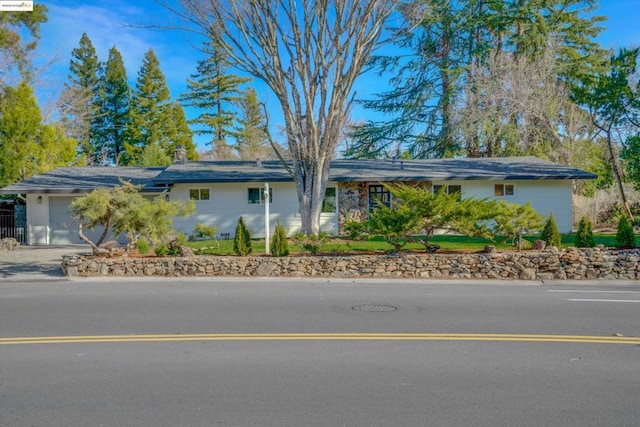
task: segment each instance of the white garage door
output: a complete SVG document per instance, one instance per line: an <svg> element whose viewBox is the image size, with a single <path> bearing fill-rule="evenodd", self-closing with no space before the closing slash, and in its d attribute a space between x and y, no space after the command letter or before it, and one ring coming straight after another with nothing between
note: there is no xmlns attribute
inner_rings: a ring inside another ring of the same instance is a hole
<svg viewBox="0 0 640 427"><path fill-rule="evenodd" d="M71 197L49 196L49 203L50 245L86 243L78 238L78 221L72 217L70 206L71 201L75 198ZM84 234L90 239L94 241L101 235L103 228L101 227L93 230L83 230Z"/></svg>

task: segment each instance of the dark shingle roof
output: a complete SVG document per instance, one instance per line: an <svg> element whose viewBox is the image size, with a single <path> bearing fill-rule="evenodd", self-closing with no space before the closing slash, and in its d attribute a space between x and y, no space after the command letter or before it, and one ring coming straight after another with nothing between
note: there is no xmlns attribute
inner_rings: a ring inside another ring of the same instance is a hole
<svg viewBox="0 0 640 427"><path fill-rule="evenodd" d="M406 160L332 160L329 181L423 181L446 180L491 180L520 179L524 180L545 179L594 179L598 176L591 173L546 161L533 157L514 157L510 158ZM171 165L154 180L158 184L209 182L265 182L293 181L291 177L278 161L263 161L260 168L253 162L236 161L232 162L215 161Z"/></svg>
<svg viewBox="0 0 640 427"><path fill-rule="evenodd" d="M160 191L168 186L178 183L271 182L291 182L292 178L279 161L263 161L259 167L256 162L238 161L212 161L175 164L168 167L139 168L117 167L64 167L15 184L0 190L0 194L45 193L75 193L91 191L96 188L116 186L121 178L144 186L144 191ZM595 174L532 157L514 157L510 158L410 160L336 160L332 161L329 181L364 181L379 182L404 181L484 180L595 179Z"/></svg>
<svg viewBox="0 0 640 427"><path fill-rule="evenodd" d="M162 189L154 186L153 179L165 168L161 167L107 167L94 166L90 167L63 167L25 180L1 189L0 194L52 193L83 193L100 188L109 188L120 184L120 180L130 181L133 185L143 185L143 191L162 191Z"/></svg>

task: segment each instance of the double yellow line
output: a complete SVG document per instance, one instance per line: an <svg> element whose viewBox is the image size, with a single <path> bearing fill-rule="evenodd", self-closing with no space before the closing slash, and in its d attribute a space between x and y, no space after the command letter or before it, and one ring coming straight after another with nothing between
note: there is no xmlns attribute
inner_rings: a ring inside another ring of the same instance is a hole
<svg viewBox="0 0 640 427"><path fill-rule="evenodd" d="M449 333L252 333L238 333L234 334L169 334L147 335L118 335L72 336L28 337L14 337L0 338L0 345L43 344L100 343L127 342L165 342L188 341L467 341L544 342L640 345L640 337L602 336L556 335L504 334L471 334Z"/></svg>

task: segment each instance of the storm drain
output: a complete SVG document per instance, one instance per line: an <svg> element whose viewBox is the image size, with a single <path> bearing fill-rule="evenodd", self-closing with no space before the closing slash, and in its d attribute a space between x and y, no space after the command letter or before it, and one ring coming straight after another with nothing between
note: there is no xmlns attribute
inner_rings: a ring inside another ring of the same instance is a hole
<svg viewBox="0 0 640 427"><path fill-rule="evenodd" d="M352 307L353 310L371 312L388 312L397 310L398 308L390 305L370 304L363 304L359 305L356 305Z"/></svg>

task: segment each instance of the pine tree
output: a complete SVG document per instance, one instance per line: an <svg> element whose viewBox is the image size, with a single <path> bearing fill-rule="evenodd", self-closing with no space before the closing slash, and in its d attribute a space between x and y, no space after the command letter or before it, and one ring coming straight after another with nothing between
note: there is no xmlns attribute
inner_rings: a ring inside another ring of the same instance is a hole
<svg viewBox="0 0 640 427"><path fill-rule="evenodd" d="M172 143L169 148L170 151L165 154L172 156L177 145L182 145L187 152L187 160L198 160L198 155L196 151L196 147L193 141L193 132L189 127L183 107L177 102L172 102L172 115L174 136L172 138Z"/></svg>
<svg viewBox="0 0 640 427"><path fill-rule="evenodd" d="M580 248L587 247L595 247L595 242L593 237L592 226L591 222L585 217L582 217L579 223L577 232L575 238L575 246Z"/></svg>
<svg viewBox="0 0 640 427"><path fill-rule="evenodd" d="M277 257L281 257L289 255L289 249L288 242L285 229L278 220L275 229L273 238L271 242L270 249L271 255Z"/></svg>
<svg viewBox="0 0 640 427"><path fill-rule="evenodd" d="M0 158L0 188L22 179L51 170L57 167L69 165L76 156L76 141L65 136L61 127L53 125L42 125L42 116L32 89L26 82L22 82L16 88L8 87L0 98Z"/></svg>
<svg viewBox="0 0 640 427"><path fill-rule="evenodd" d="M618 247L624 249L635 248L635 238L633 226L631 220L625 215L621 215L618 223L616 237L616 242Z"/></svg>
<svg viewBox="0 0 640 427"><path fill-rule="evenodd" d="M122 157L124 150L125 134L129 118L131 91L123 61L120 53L114 45L109 51L109 55L102 78L100 90L100 128L98 134L104 146L106 160L111 164L118 165L122 163Z"/></svg>
<svg viewBox="0 0 640 427"><path fill-rule="evenodd" d="M561 244L561 236L557 228L555 220L553 213L551 213L548 218L540 235L540 239L545 241L548 246L552 246L559 247Z"/></svg>
<svg viewBox="0 0 640 427"><path fill-rule="evenodd" d="M171 150L173 121L171 117L173 108L170 99L170 93L166 83L166 79L160 68L159 62L153 50L149 49L145 55L137 77L135 89L132 96L129 120L127 124L127 135L125 145L125 154L123 164L133 165L139 164L141 155L145 147L149 145L158 145L168 156Z"/></svg>
<svg viewBox="0 0 640 427"><path fill-rule="evenodd" d="M235 233L234 242L234 251L237 255L244 256L248 255L252 252L250 234L248 230L245 225L242 217L240 217L238 221Z"/></svg>
<svg viewBox="0 0 640 427"><path fill-rule="evenodd" d="M224 159L232 154L227 139L236 136L234 129L236 118L236 113L233 107L242 99L242 91L239 87L251 79L228 73L229 63L223 52L212 41L205 43L205 51L207 58L198 62L197 67L197 73L192 75L187 81L189 91L179 98L184 105L198 108L202 113L188 123L198 125L195 133L199 135L207 134L212 135L212 139L209 143L217 159Z"/></svg>
<svg viewBox="0 0 640 427"><path fill-rule="evenodd" d="M84 155L89 165L105 163L105 148L99 135L100 121L100 102L99 91L101 70L102 66L98 59L95 48L87 34L83 33L79 42L79 47L72 49L70 65L69 84L65 84L65 91L76 91L74 97L82 101L66 106L67 115L61 120L75 122L75 126L79 131L78 135L73 135L79 138L80 154Z"/></svg>
<svg viewBox="0 0 640 427"><path fill-rule="evenodd" d="M241 111L238 120L239 125L236 129L237 133L236 140L236 149L241 160L272 159L276 157L268 142L268 135L265 134L265 118L260 105L256 91L252 88L248 88L243 99L240 102Z"/></svg>

